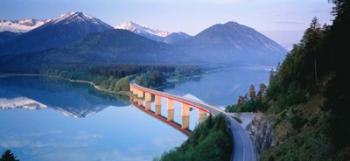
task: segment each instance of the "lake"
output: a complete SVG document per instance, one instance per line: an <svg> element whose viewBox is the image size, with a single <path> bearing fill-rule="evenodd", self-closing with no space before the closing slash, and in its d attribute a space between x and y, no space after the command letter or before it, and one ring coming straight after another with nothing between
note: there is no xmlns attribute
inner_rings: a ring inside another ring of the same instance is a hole
<svg viewBox="0 0 350 161"><path fill-rule="evenodd" d="M87 84L72 83L67 81L38 77L25 77L18 76L0 78L0 152L10 148L21 161L52 161L73 160L96 161L148 161L168 150L180 145L185 141L187 137L175 129L144 113L129 103L128 98L107 95L97 91ZM236 102L238 96L246 93L250 84L254 84L257 88L259 84L268 82L269 71L262 67L247 68L237 67L214 70L206 72L198 78L175 84L172 88L164 89L168 92L193 99L200 99L210 104L222 107ZM195 109L191 114L190 129L194 128L198 122ZM175 121L180 121L180 105L175 105ZM166 100L162 99L162 104L166 105ZM162 115L166 109L162 107Z"/></svg>

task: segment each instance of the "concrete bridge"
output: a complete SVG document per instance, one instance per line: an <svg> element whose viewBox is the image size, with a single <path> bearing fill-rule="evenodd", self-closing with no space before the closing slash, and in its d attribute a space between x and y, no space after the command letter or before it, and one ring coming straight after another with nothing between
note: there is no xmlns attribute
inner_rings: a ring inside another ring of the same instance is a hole
<svg viewBox="0 0 350 161"><path fill-rule="evenodd" d="M141 110L148 113L164 122L164 121L168 122L172 126L176 128L187 135L191 134L190 133L189 129L190 117L190 111L194 109L198 111L198 116L199 122L202 122L207 116L211 114L209 110L204 107L205 105L194 101L177 96L147 88L138 85L134 83L130 83L130 91L134 97L131 97L133 104L139 108L141 107ZM174 121L175 106L174 107L175 102L181 104L181 116L182 120L180 124ZM162 98L167 100L167 107L161 107L161 100ZM166 116L161 114L162 108L167 108L167 112ZM155 105L155 111L151 111L151 102L153 101Z"/></svg>
<svg viewBox="0 0 350 161"><path fill-rule="evenodd" d="M134 83L130 83L130 90L132 94L131 100L136 107L143 111L175 128L185 134L190 136L191 132L189 129L190 111L192 109L198 110L199 120L202 121L209 115L213 115L222 114L227 117L228 126L231 131L233 144L232 155L231 161L257 161L257 156L256 151L252 141L249 135L246 130L242 128L236 120L226 113L220 109L210 105L196 101L181 97L173 95L168 93L155 90L143 87L138 85ZM182 103L181 110L181 115L182 119L181 123L174 122L174 102ZM161 113L161 98L167 99L167 116L163 116ZM155 111L152 111L150 107L152 101L154 101L155 107Z"/></svg>

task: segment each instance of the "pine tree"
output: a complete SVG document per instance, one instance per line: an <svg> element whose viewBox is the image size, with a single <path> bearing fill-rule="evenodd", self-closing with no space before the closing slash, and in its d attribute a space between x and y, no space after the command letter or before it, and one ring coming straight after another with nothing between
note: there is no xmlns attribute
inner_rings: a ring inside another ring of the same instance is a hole
<svg viewBox="0 0 350 161"><path fill-rule="evenodd" d="M18 160L17 160L13 154L10 150L6 150L3 154L1 158L0 157L0 161L20 161Z"/></svg>
<svg viewBox="0 0 350 161"><path fill-rule="evenodd" d="M258 90L257 96L259 99L263 99L262 98L266 93L267 86L263 83L261 83L259 87L259 92Z"/></svg>
<svg viewBox="0 0 350 161"><path fill-rule="evenodd" d="M252 85L250 85L248 93L250 98L251 99L255 99L256 98L256 94L255 87L252 83Z"/></svg>

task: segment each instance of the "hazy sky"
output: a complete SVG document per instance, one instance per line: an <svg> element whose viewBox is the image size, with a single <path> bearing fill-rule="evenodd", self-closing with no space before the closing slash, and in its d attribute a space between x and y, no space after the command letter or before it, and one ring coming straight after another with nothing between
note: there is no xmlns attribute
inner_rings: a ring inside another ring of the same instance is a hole
<svg viewBox="0 0 350 161"><path fill-rule="evenodd" d="M333 5L326 0L0 0L0 19L8 19L37 18L41 19L48 18L53 18L63 13L73 11L82 11L89 15L97 17L112 25L127 21L133 21L154 28L170 31L183 31L193 35L210 26L217 23L224 23L228 21L234 21L255 28L280 43L284 46L289 48L292 43L296 43L299 39L304 30L309 24L314 15L318 17L322 23L330 23L332 19L330 12Z"/></svg>

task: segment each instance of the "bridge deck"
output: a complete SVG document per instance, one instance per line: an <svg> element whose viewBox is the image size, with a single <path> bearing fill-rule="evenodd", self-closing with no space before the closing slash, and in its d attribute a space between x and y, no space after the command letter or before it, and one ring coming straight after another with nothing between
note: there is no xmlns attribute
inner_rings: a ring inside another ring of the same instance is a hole
<svg viewBox="0 0 350 161"><path fill-rule="evenodd" d="M134 83L133 82L132 86L137 89L160 96L166 98L168 98L174 100L178 102L184 103L191 106L192 107L205 112L214 114L214 115L219 113L223 111L213 110L215 111L211 110L214 108L209 105L199 102L193 100L189 100L185 98L174 95L168 93L155 90L140 86Z"/></svg>

